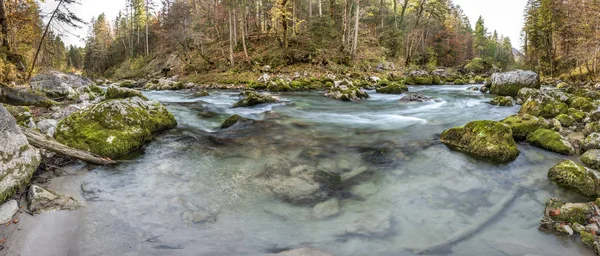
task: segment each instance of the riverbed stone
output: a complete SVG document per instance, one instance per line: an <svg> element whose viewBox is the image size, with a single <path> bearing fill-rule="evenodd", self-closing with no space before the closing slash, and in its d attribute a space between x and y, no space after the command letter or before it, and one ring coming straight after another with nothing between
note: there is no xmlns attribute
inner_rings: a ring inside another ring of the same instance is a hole
<svg viewBox="0 0 600 256"><path fill-rule="evenodd" d="M569 108L568 111L568 115L572 117L577 122L583 122L585 118L586 120L587 114L584 112L573 108Z"/></svg>
<svg viewBox="0 0 600 256"><path fill-rule="evenodd" d="M549 124L544 118L540 118L527 114L522 115L514 115L510 116L503 120L501 122L507 125L512 129L513 135L516 140L526 140L527 136L537 130L543 128L549 128Z"/></svg>
<svg viewBox="0 0 600 256"><path fill-rule="evenodd" d="M514 70L516 71L512 71L503 73L496 73L491 76L491 82L492 84L490 90L491 93L501 96L511 96L515 97L522 88L530 88L539 89L541 85L539 75L532 71Z"/></svg>
<svg viewBox="0 0 600 256"><path fill-rule="evenodd" d="M153 139L157 133L176 127L177 123L174 117L163 105L156 101L146 101L138 97L109 100L74 113L61 121L58 125L55 138L60 142L71 147L87 151L103 156L113 158L122 156L142 146Z"/></svg>
<svg viewBox="0 0 600 256"><path fill-rule="evenodd" d="M0 224L4 224L9 222L13 219L12 218L17 212L19 208L16 200L11 200L4 202L0 207Z"/></svg>
<svg viewBox="0 0 600 256"><path fill-rule="evenodd" d="M95 83L87 78L73 74L69 74L57 71L49 71L51 72L42 73L37 75L30 79L30 84L32 89L38 91L45 93L48 97L68 97L73 98L77 94L76 89L80 87L92 85Z"/></svg>
<svg viewBox="0 0 600 256"><path fill-rule="evenodd" d="M326 197L326 193L321 191L319 183L305 176L301 176L299 177L289 177L277 178L270 181L269 187L274 194L285 201L296 204L302 204L320 201Z"/></svg>
<svg viewBox="0 0 600 256"><path fill-rule="evenodd" d="M234 108L243 107L249 107L258 105L262 104L273 103L279 102L274 98L272 97L267 95L263 95L259 93L250 91L247 91L242 94L244 98L240 100L233 105Z"/></svg>
<svg viewBox="0 0 600 256"><path fill-rule="evenodd" d="M48 212L63 210L74 210L79 208L83 206L83 205L80 201L73 197L63 195L53 191L48 190L36 185L31 185L27 193L28 209L32 212L38 214Z"/></svg>
<svg viewBox="0 0 600 256"><path fill-rule="evenodd" d="M555 119L559 121L563 127L569 127L573 126L576 122L576 121L574 118L567 114L561 114L557 116L556 117Z"/></svg>
<svg viewBox="0 0 600 256"><path fill-rule="evenodd" d="M249 124L253 122L254 122L254 120L246 118L243 117L237 114L234 114L228 118L221 124L220 128L222 129L226 129L232 127L237 124Z"/></svg>
<svg viewBox="0 0 600 256"><path fill-rule="evenodd" d="M508 96L498 96L491 100L490 103L491 105L507 107L511 107L514 105L512 97Z"/></svg>
<svg viewBox="0 0 600 256"><path fill-rule="evenodd" d="M581 157L580 160L585 164L588 166L597 170L600 169L600 149L594 149L586 151Z"/></svg>
<svg viewBox="0 0 600 256"><path fill-rule="evenodd" d="M347 101L358 101L371 97L361 89L353 85L350 81L346 80L340 81L335 81L333 86L325 93L325 97L338 100Z"/></svg>
<svg viewBox="0 0 600 256"><path fill-rule="evenodd" d="M541 93L540 89L527 88L523 88L518 91L516 98L518 101L519 99L522 100L524 102L528 100L529 98L534 97L541 95Z"/></svg>
<svg viewBox="0 0 600 256"><path fill-rule="evenodd" d="M320 220L335 216L336 215L340 212L340 204L338 199L337 198L333 198L323 202L322 202L318 204L313 207L312 214L313 218Z"/></svg>
<svg viewBox="0 0 600 256"><path fill-rule="evenodd" d="M0 202L2 202L12 195L17 190L28 183L31 177L41 162L41 157L39 151L30 145L27 139L17 124L13 116L0 104Z"/></svg>
<svg viewBox="0 0 600 256"><path fill-rule="evenodd" d="M592 110L596 109L596 108L593 103L589 99L584 97L577 96L572 98L569 101L569 106L572 108L586 112L592 111Z"/></svg>
<svg viewBox="0 0 600 256"><path fill-rule="evenodd" d="M567 104L556 100L550 96L542 94L536 97L532 97L525 101L520 109L519 114L528 114L536 116L540 116L546 118L553 118L561 114L568 114L568 108Z"/></svg>
<svg viewBox="0 0 600 256"><path fill-rule="evenodd" d="M476 121L469 123L462 127L457 127L444 131L441 136L441 141L451 148L485 160L502 163L506 163L512 161L518 157L519 151L513 138L513 134L509 126L499 122L484 120L482 121Z"/></svg>
<svg viewBox="0 0 600 256"><path fill-rule="evenodd" d="M199 91L194 93L194 97L205 97L210 96L209 92L206 90L202 90L204 91Z"/></svg>
<svg viewBox="0 0 600 256"><path fill-rule="evenodd" d="M600 133L596 133L596 132L589 135L582 141L581 140L580 148L583 152L593 149L600 149Z"/></svg>
<svg viewBox="0 0 600 256"><path fill-rule="evenodd" d="M37 124L38 129L44 134L45 134L51 137L54 137L55 132L58 125L58 121L53 119L42 119L44 120L40 120Z"/></svg>
<svg viewBox="0 0 600 256"><path fill-rule="evenodd" d="M419 93L411 92L407 92L409 93L405 93L400 99L399 102L405 103L412 102L423 102L431 100L431 98Z"/></svg>
<svg viewBox="0 0 600 256"><path fill-rule="evenodd" d="M572 155L576 153L575 148L571 144L568 139L563 136L559 133L555 131L547 129L539 129L527 136L527 141L534 146L554 152L566 155Z"/></svg>
<svg viewBox="0 0 600 256"><path fill-rule="evenodd" d="M112 85L107 88L106 94L105 96L106 100L113 99L123 99L135 97L138 97L144 100L148 100L141 92L136 90L127 88L119 87Z"/></svg>
<svg viewBox="0 0 600 256"><path fill-rule="evenodd" d="M566 160L556 165L549 170L548 177L558 185L561 187L572 190L586 197L594 198L598 196L598 180L600 179L600 175L597 171L589 169L570 160Z"/></svg>
<svg viewBox="0 0 600 256"><path fill-rule="evenodd" d="M353 223L348 225L348 227L345 231L344 236L354 236L370 238L384 238L393 234L394 232L393 224L394 222L394 218L391 214L383 212L378 212L376 213L363 215L356 219Z"/></svg>
<svg viewBox="0 0 600 256"><path fill-rule="evenodd" d="M401 83L397 82L389 82L384 86L376 89L377 94L378 93L387 94L401 94L405 93L409 90L407 86ZM379 84L381 84L382 80Z"/></svg>
<svg viewBox="0 0 600 256"><path fill-rule="evenodd" d="M593 133L597 133L600 132L600 122L591 122L587 124L586 124L583 131L585 136L587 136Z"/></svg>

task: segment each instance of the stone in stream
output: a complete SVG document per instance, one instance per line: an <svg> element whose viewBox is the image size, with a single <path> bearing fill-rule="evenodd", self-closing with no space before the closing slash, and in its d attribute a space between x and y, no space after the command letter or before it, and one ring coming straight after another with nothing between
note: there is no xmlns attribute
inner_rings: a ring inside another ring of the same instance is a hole
<svg viewBox="0 0 600 256"><path fill-rule="evenodd" d="M591 135L589 134L600 132L600 122L591 122L587 124L586 124L583 131L585 136Z"/></svg>
<svg viewBox="0 0 600 256"><path fill-rule="evenodd" d="M63 210L74 210L82 207L82 203L74 197L68 197L64 195L48 190L36 185L31 185L27 193L28 209L32 212L38 214L45 212L49 212Z"/></svg>
<svg viewBox="0 0 600 256"><path fill-rule="evenodd" d="M121 156L141 147L146 143L152 140L156 134L162 131L176 127L177 123L174 117L163 105L156 101L146 101L138 97L133 98L109 100L74 113L61 121L58 125L55 138L60 142L68 146L107 157L114 158Z"/></svg>
<svg viewBox="0 0 600 256"><path fill-rule="evenodd" d="M70 74L63 73L58 71L50 71L50 72L39 74L30 79L30 84L32 89L38 91L45 93L48 97L69 97L73 98L77 95L76 89L80 87L90 86L94 84L94 82L87 78L81 76Z"/></svg>
<svg viewBox="0 0 600 256"><path fill-rule="evenodd" d="M586 197L595 198L599 196L598 180L600 180L600 175L597 171L586 168L570 160L566 160L556 165L549 170L548 177L559 186L568 189L572 190Z"/></svg>
<svg viewBox="0 0 600 256"><path fill-rule="evenodd" d="M381 87L376 89L377 94L378 93L387 94L402 94L408 92L408 87L405 85L401 83L397 82L389 82L386 80L382 80L377 84L381 86Z"/></svg>
<svg viewBox="0 0 600 256"><path fill-rule="evenodd" d="M2 202L14 194L15 191L27 184L41 162L41 157L39 151L30 145L27 139L18 126L13 116L0 104L0 202Z"/></svg>
<svg viewBox="0 0 600 256"><path fill-rule="evenodd" d="M508 96L498 96L491 100L490 103L492 105L506 107L510 107L514 106L512 97Z"/></svg>
<svg viewBox="0 0 600 256"><path fill-rule="evenodd" d="M597 170L600 169L600 149L591 149L593 150L589 150L582 155L580 159L582 162L588 166Z"/></svg>
<svg viewBox="0 0 600 256"><path fill-rule="evenodd" d="M244 98L237 102L233 105L234 108L243 107L249 107L259 105L261 104L274 103L278 102L278 100L272 97L267 95L263 95L256 92L248 91L245 92L241 94L245 95L244 96Z"/></svg>
<svg viewBox="0 0 600 256"><path fill-rule="evenodd" d="M123 99L135 97L138 97L142 99L147 101L148 99L139 91L132 89L119 87L112 85L108 87L108 88L105 96L106 100L113 99Z"/></svg>
<svg viewBox="0 0 600 256"><path fill-rule="evenodd" d="M333 198L323 202L322 202L314 206L312 211L312 215L314 218L319 220L324 219L335 216L336 215L340 212L340 204L338 199L337 198Z"/></svg>
<svg viewBox="0 0 600 256"><path fill-rule="evenodd" d="M546 118L553 118L561 114L568 114L568 108L567 104L562 102L558 101L550 96L543 94L535 97L531 97L526 101L523 104L518 114L529 114L535 116L540 116Z"/></svg>
<svg viewBox="0 0 600 256"><path fill-rule="evenodd" d="M541 93L540 89L524 88L523 88L519 90L516 97L517 100L521 100L523 102L527 101L529 98L533 97L537 97L542 94Z"/></svg>
<svg viewBox="0 0 600 256"><path fill-rule="evenodd" d="M512 161L518 157L519 151L514 140L511 129L505 124L499 122L483 120L471 122L462 127L457 127L444 131L441 135L441 141L451 148L485 160L502 163L506 163Z"/></svg>
<svg viewBox="0 0 600 256"><path fill-rule="evenodd" d="M576 122L576 121L574 118L567 114L560 114L554 119L558 120L563 127L569 127L573 126Z"/></svg>
<svg viewBox="0 0 600 256"><path fill-rule="evenodd" d="M532 71L515 70L510 72L500 73L496 73L491 76L491 82L490 93L495 94L501 96L511 96L516 97L520 89L525 88L530 88L539 89L541 85L539 75Z"/></svg>
<svg viewBox="0 0 600 256"><path fill-rule="evenodd" d="M527 141L534 146L554 152L566 155L573 155L576 151L567 138L566 138L559 133L558 132L546 129L538 129L532 133L527 136Z"/></svg>
<svg viewBox="0 0 600 256"><path fill-rule="evenodd" d="M208 91L204 90L203 91L199 91L194 93L194 97L203 97L210 96Z"/></svg>
<svg viewBox="0 0 600 256"><path fill-rule="evenodd" d="M422 94L413 92L408 92L400 98L399 102L407 103L410 102L423 102L431 100L432 99Z"/></svg>
<svg viewBox="0 0 600 256"><path fill-rule="evenodd" d="M220 129L226 129L232 127L236 125L240 125L249 124L254 122L254 120L242 117L236 113L228 118L221 124Z"/></svg>
<svg viewBox="0 0 600 256"><path fill-rule="evenodd" d="M585 152L585 151L593 149L600 149L600 133L598 133L594 132L589 135L582 141L581 142L580 147L581 151Z"/></svg>
<svg viewBox="0 0 600 256"><path fill-rule="evenodd" d="M10 200L8 201L3 203L0 207L0 224L4 224L9 222L13 219L12 218L17 212L19 208L16 200Z"/></svg>
<svg viewBox="0 0 600 256"><path fill-rule="evenodd" d="M540 118L530 115L527 114L523 115L514 115L510 116L503 120L501 122L507 125L512 129L513 135L516 140L525 140L528 135L539 129L544 128L549 128L549 123L544 118Z"/></svg>
<svg viewBox="0 0 600 256"><path fill-rule="evenodd" d="M301 248L297 249L289 250L274 254L270 254L268 255L275 256L332 256L334 255L324 252L320 251L316 249L310 248Z"/></svg>
<svg viewBox="0 0 600 256"><path fill-rule="evenodd" d="M394 233L394 218L391 214L387 213L378 212L377 214L369 214L361 216L355 220L354 220L352 224L349 224L344 234L339 236L354 236L370 238L384 238L389 236Z"/></svg>
<svg viewBox="0 0 600 256"><path fill-rule="evenodd" d="M479 91L480 89L476 86L471 86L469 87L465 90L472 91Z"/></svg>
<svg viewBox="0 0 600 256"><path fill-rule="evenodd" d="M347 80L342 81L335 81L333 86L325 93L325 97L338 100L347 101L357 101L371 97L361 89L355 86L351 82Z"/></svg>

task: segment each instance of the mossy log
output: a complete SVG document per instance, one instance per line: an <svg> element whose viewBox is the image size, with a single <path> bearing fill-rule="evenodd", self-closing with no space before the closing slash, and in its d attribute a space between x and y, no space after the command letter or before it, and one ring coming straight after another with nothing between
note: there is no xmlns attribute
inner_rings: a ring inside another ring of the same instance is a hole
<svg viewBox="0 0 600 256"><path fill-rule="evenodd" d="M0 84L0 103L5 103L10 105L19 106L31 106L48 107L52 106L56 104L55 102L43 96L25 92L21 92L11 88L3 84Z"/></svg>
<svg viewBox="0 0 600 256"><path fill-rule="evenodd" d="M50 138L35 131L25 128L21 127L22 132L27 138L30 144L36 147L41 148L57 153L62 154L66 156L72 157L90 163L100 165L110 165L115 164L118 162L107 158L101 157L86 151L75 149L62 144Z"/></svg>

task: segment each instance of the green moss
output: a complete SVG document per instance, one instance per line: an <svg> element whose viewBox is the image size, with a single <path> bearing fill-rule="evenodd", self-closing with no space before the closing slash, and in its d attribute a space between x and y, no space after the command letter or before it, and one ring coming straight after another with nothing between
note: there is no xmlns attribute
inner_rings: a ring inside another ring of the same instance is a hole
<svg viewBox="0 0 600 256"><path fill-rule="evenodd" d="M138 97L118 100L108 100L92 107L75 113L61 121L57 128L56 139L60 142L71 147L87 151L103 156L114 158L124 155L142 146L147 142L153 139L155 133L176 127L177 123L173 115L157 102L145 102Z"/></svg>
<svg viewBox="0 0 600 256"><path fill-rule="evenodd" d="M496 97L490 101L490 104L493 105L500 106L511 107L513 106L513 102L512 97L508 96L504 97L505 96L498 96Z"/></svg>
<svg viewBox="0 0 600 256"><path fill-rule="evenodd" d="M242 116L238 116L240 115L235 114L225 120L220 127L221 129L225 129L230 127L234 125L238 122L241 117Z"/></svg>
<svg viewBox="0 0 600 256"><path fill-rule="evenodd" d="M464 85L468 84L468 81L463 79L458 79L454 80L453 84L456 85Z"/></svg>
<svg viewBox="0 0 600 256"><path fill-rule="evenodd" d="M565 103L557 101L551 97L543 95L537 96L539 97L529 99L524 103L519 112L519 114L528 114L536 116L540 116L546 118L553 118L559 115L568 113L568 107Z"/></svg>
<svg viewBox="0 0 600 256"><path fill-rule="evenodd" d="M501 122L509 126L513 133L514 138L518 140L525 140L528 135L539 129L544 128L549 128L548 122L542 118L541 119L537 117L525 114L526 115L516 115L510 116L503 120Z"/></svg>
<svg viewBox="0 0 600 256"><path fill-rule="evenodd" d="M580 159L583 163L592 168L596 169L600 169L600 150L598 149L593 149L587 151L582 155Z"/></svg>
<svg viewBox="0 0 600 256"><path fill-rule="evenodd" d="M209 96L209 92L205 90L201 91L199 91L194 93L194 97L204 97Z"/></svg>
<svg viewBox="0 0 600 256"><path fill-rule="evenodd" d="M511 129L506 125L499 122L491 121L474 121L462 127L457 127L444 131L441 136L441 141L445 144L454 149L471 155L480 158L494 162L504 163L509 162L517 158L519 151L514 140Z"/></svg>
<svg viewBox="0 0 600 256"><path fill-rule="evenodd" d="M527 136L527 141L531 144L538 147L554 152L567 155L573 155L575 152L575 150L566 138L562 137L558 132L547 129L539 129Z"/></svg>
<svg viewBox="0 0 600 256"><path fill-rule="evenodd" d="M389 83L387 86L376 89L377 94L378 93L387 94L402 94L408 92L408 88L406 85L399 83L395 82L391 82L393 83Z"/></svg>
<svg viewBox="0 0 600 256"><path fill-rule="evenodd" d="M569 102L569 106L572 108L579 110L581 110L587 112L594 110L595 108L594 104L591 101L584 97L580 97L578 95L577 97L573 97Z"/></svg>
<svg viewBox="0 0 600 256"><path fill-rule="evenodd" d="M185 84L182 82L177 82L175 83L174 83L170 90L180 90L185 89Z"/></svg>
<svg viewBox="0 0 600 256"><path fill-rule="evenodd" d="M593 149L600 149L600 133L598 133L594 132L587 136L580 144L580 149L583 151L585 151Z"/></svg>
<svg viewBox="0 0 600 256"><path fill-rule="evenodd" d="M590 233L586 231L581 231L580 234L581 240L583 244L589 247L595 248L594 241L595 243L595 236Z"/></svg>
<svg viewBox="0 0 600 256"><path fill-rule="evenodd" d="M435 78L435 76L431 76L427 75L428 76L410 76L406 78L405 77L404 83L410 85L433 85L437 84L441 82L439 77Z"/></svg>
<svg viewBox="0 0 600 256"><path fill-rule="evenodd" d="M237 102L233 105L234 108L241 107L249 107L261 104L272 103L274 103L278 101L274 98L266 95L262 95L258 93L250 91L246 91L245 93L244 91L245 98Z"/></svg>
<svg viewBox="0 0 600 256"><path fill-rule="evenodd" d="M566 160L556 165L550 169L548 173L548 177L558 185L564 188L573 190L585 196L594 198L598 197L597 190L597 184L596 184L592 174L587 171L585 167L581 166L570 160Z"/></svg>
<svg viewBox="0 0 600 256"><path fill-rule="evenodd" d="M105 97L107 100L110 99L122 99L134 97L139 97L145 100L149 100L140 92L132 89L122 88L120 88L115 86L111 86L107 89Z"/></svg>
<svg viewBox="0 0 600 256"><path fill-rule="evenodd" d="M562 222L567 222L571 224L580 223L587 223L589 209L578 207L573 207L569 209L568 210L561 207L561 212L557 217L556 215L555 219Z"/></svg>
<svg viewBox="0 0 600 256"><path fill-rule="evenodd" d="M281 92L292 91L293 89L289 84L282 80L278 80L275 82L271 82L266 89L272 92Z"/></svg>
<svg viewBox="0 0 600 256"><path fill-rule="evenodd" d="M120 87L131 88L135 87L135 85L133 81L123 81L125 82L121 82L119 85Z"/></svg>
<svg viewBox="0 0 600 256"><path fill-rule="evenodd" d="M480 76L477 76L473 79L476 83L480 84L484 83L486 79L484 77Z"/></svg>
<svg viewBox="0 0 600 256"><path fill-rule="evenodd" d="M572 117L566 114L561 114L556 117L556 118L561 124L564 127L569 127L573 126L576 122L576 120Z"/></svg>
<svg viewBox="0 0 600 256"><path fill-rule="evenodd" d="M254 89L257 90L263 90L267 89L267 84L262 82L251 82L248 84L248 88Z"/></svg>
<svg viewBox="0 0 600 256"><path fill-rule="evenodd" d="M573 108L569 108L568 111L568 115L575 119L575 121L580 122L582 122L586 117L586 113Z"/></svg>

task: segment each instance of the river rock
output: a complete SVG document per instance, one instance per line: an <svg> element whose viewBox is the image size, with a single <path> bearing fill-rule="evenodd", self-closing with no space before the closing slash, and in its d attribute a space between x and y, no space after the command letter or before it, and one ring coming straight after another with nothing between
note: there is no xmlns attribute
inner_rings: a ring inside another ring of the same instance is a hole
<svg viewBox="0 0 600 256"><path fill-rule="evenodd" d="M385 86L377 89L376 90L377 93L388 94L402 94L408 92L408 88L406 85L396 82L391 82Z"/></svg>
<svg viewBox="0 0 600 256"><path fill-rule="evenodd" d="M507 125L512 129L513 135L516 140L525 140L528 135L539 129L544 128L549 128L549 123L545 119L536 117L531 115L526 114L524 115L514 115L510 116L503 120L501 122Z"/></svg>
<svg viewBox="0 0 600 256"><path fill-rule="evenodd" d="M37 124L38 129L44 134L45 134L51 137L54 137L55 132L58 125L58 121L53 119L42 119L44 120L40 120Z"/></svg>
<svg viewBox="0 0 600 256"><path fill-rule="evenodd" d="M341 81L335 81L333 86L325 93L325 97L338 100L347 101L358 101L364 99L369 98L369 95L361 89L355 86L351 82L347 80Z"/></svg>
<svg viewBox="0 0 600 256"><path fill-rule="evenodd" d="M27 184L41 162L41 157L39 151L30 145L27 139L18 126L13 116L0 104L0 202L2 202L12 195L18 189Z"/></svg>
<svg viewBox="0 0 600 256"><path fill-rule="evenodd" d="M583 131L585 136L591 135L589 134L600 132L600 122L591 122L587 124L586 124Z"/></svg>
<svg viewBox="0 0 600 256"><path fill-rule="evenodd" d="M593 149L600 149L600 133L593 133L589 135L581 142L580 147L581 151L585 151Z"/></svg>
<svg viewBox="0 0 600 256"><path fill-rule="evenodd" d="M479 88L476 86L471 86L469 87L465 90L472 91L479 91Z"/></svg>
<svg viewBox="0 0 600 256"><path fill-rule="evenodd" d="M583 163L592 168L596 169L600 169L600 149L591 149L593 150L589 150L582 155L580 159Z"/></svg>
<svg viewBox="0 0 600 256"><path fill-rule="evenodd" d="M500 73L496 73L492 75L491 80L492 86L491 84L490 93L502 96L511 96L516 97L520 89L525 88L530 88L539 89L541 85L539 75L532 71L515 70L510 72Z"/></svg>
<svg viewBox="0 0 600 256"><path fill-rule="evenodd" d="M534 146L554 152L566 155L572 155L576 153L575 149L568 140L559 133L548 129L538 129L532 133L527 136L527 141Z"/></svg>
<svg viewBox="0 0 600 256"><path fill-rule="evenodd" d="M177 123L174 117L163 105L156 101L145 101L137 96L132 98L109 100L74 113L61 121L58 125L55 138L60 142L71 147L91 152L102 156L114 158L124 155L142 146L153 139L154 135L162 131L176 127Z"/></svg>
<svg viewBox="0 0 600 256"><path fill-rule="evenodd" d="M274 98L272 97L267 95L263 95L256 92L248 91L247 91L243 93L244 96L245 97L233 105L234 108L241 107L249 107L258 105L262 104L273 103L279 102Z"/></svg>
<svg viewBox="0 0 600 256"><path fill-rule="evenodd" d="M546 118L553 118L561 114L568 114L568 108L567 104L562 102L558 101L550 96L542 94L536 97L530 97L522 106L518 114L528 114L536 116L540 116Z"/></svg>
<svg viewBox="0 0 600 256"><path fill-rule="evenodd" d="M354 236L372 238L384 238L393 234L394 232L393 226L394 220L393 216L388 213L379 212L375 214L369 214L362 216L357 219L351 224L347 225L349 226L345 231L344 236Z"/></svg>
<svg viewBox="0 0 600 256"><path fill-rule="evenodd" d="M432 75L427 72L428 71L420 70L414 70L416 71L411 71L407 77L405 79L405 84L410 85L435 85L440 84L441 80L439 76Z"/></svg>
<svg viewBox="0 0 600 256"><path fill-rule="evenodd" d="M558 120L563 127L569 127L573 126L576 122L576 121L574 118L567 114L560 114L554 119Z"/></svg>
<svg viewBox="0 0 600 256"><path fill-rule="evenodd" d="M235 114L228 118L221 124L220 128L222 129L226 129L234 126L235 125L242 125L249 124L254 122L254 120L242 117L242 116Z"/></svg>
<svg viewBox="0 0 600 256"><path fill-rule="evenodd" d="M302 176L297 177L293 176L291 177L283 177L272 179L269 183L269 187L274 194L285 201L296 204L303 204L317 201L321 201L326 197L326 193L320 189L320 184L312 179L312 177Z"/></svg>
<svg viewBox="0 0 600 256"><path fill-rule="evenodd" d="M298 248L300 249L295 249L282 252L275 254L271 254L269 255L276 256L334 256L331 254L327 253L311 248Z"/></svg>
<svg viewBox="0 0 600 256"><path fill-rule="evenodd" d="M337 215L340 211L340 204L338 199L337 198L333 198L318 204L314 206L312 211L312 215L315 219L319 219L319 220L328 218Z"/></svg>
<svg viewBox="0 0 600 256"><path fill-rule="evenodd" d="M457 127L444 131L441 136L441 141L451 148L471 155L476 157L495 162L506 163L512 161L518 157L519 151L514 140L511 129L505 124L499 122L483 120L471 122L462 127Z"/></svg>
<svg viewBox="0 0 600 256"><path fill-rule="evenodd" d="M108 87L108 88L105 96L106 100L113 99L123 99L135 97L138 97L142 99L147 101L148 99L139 91L132 89L114 86L115 85L112 85Z"/></svg>
<svg viewBox="0 0 600 256"><path fill-rule="evenodd" d="M519 90L516 97L517 100L521 100L524 102L528 100L529 98L533 97L537 97L541 95L542 94L540 90L541 89L523 88Z"/></svg>
<svg viewBox="0 0 600 256"><path fill-rule="evenodd" d="M598 180L600 179L600 175L597 171L586 168L570 160L566 160L556 165L549 170L548 177L558 185L561 187L572 190L584 196L592 198L598 197L599 193Z"/></svg>
<svg viewBox="0 0 600 256"><path fill-rule="evenodd" d="M513 105L513 101L512 97L508 96L498 96L491 100L490 103L491 105L507 107L512 107Z"/></svg>
<svg viewBox="0 0 600 256"><path fill-rule="evenodd" d="M584 97L577 96L572 98L569 101L569 106L572 108L586 112L588 112L592 111L596 109L596 107L593 103L593 102L588 99Z"/></svg>
<svg viewBox="0 0 600 256"><path fill-rule="evenodd" d="M431 98L419 93L409 92L402 96L399 101L404 103L413 102L423 102L431 100Z"/></svg>
<svg viewBox="0 0 600 256"><path fill-rule="evenodd" d="M73 197L68 197L64 195L48 190L36 185L31 185L27 193L28 209L32 212L38 214L45 212L57 211L62 210L74 210L82 207L82 203Z"/></svg>
<svg viewBox="0 0 600 256"><path fill-rule="evenodd" d="M9 222L13 219L12 218L17 212L19 208L16 200L9 200L1 205L0 208L0 224L4 224Z"/></svg>
<svg viewBox="0 0 600 256"><path fill-rule="evenodd" d="M39 74L30 79L30 84L32 89L43 92L50 97L73 97L77 94L76 91L77 88L92 85L95 83L87 78L81 76L70 74L63 73L58 71L50 71L50 72Z"/></svg>
<svg viewBox="0 0 600 256"><path fill-rule="evenodd" d="M205 97L210 96L209 92L205 90L201 91L199 91L194 93L194 97Z"/></svg>

